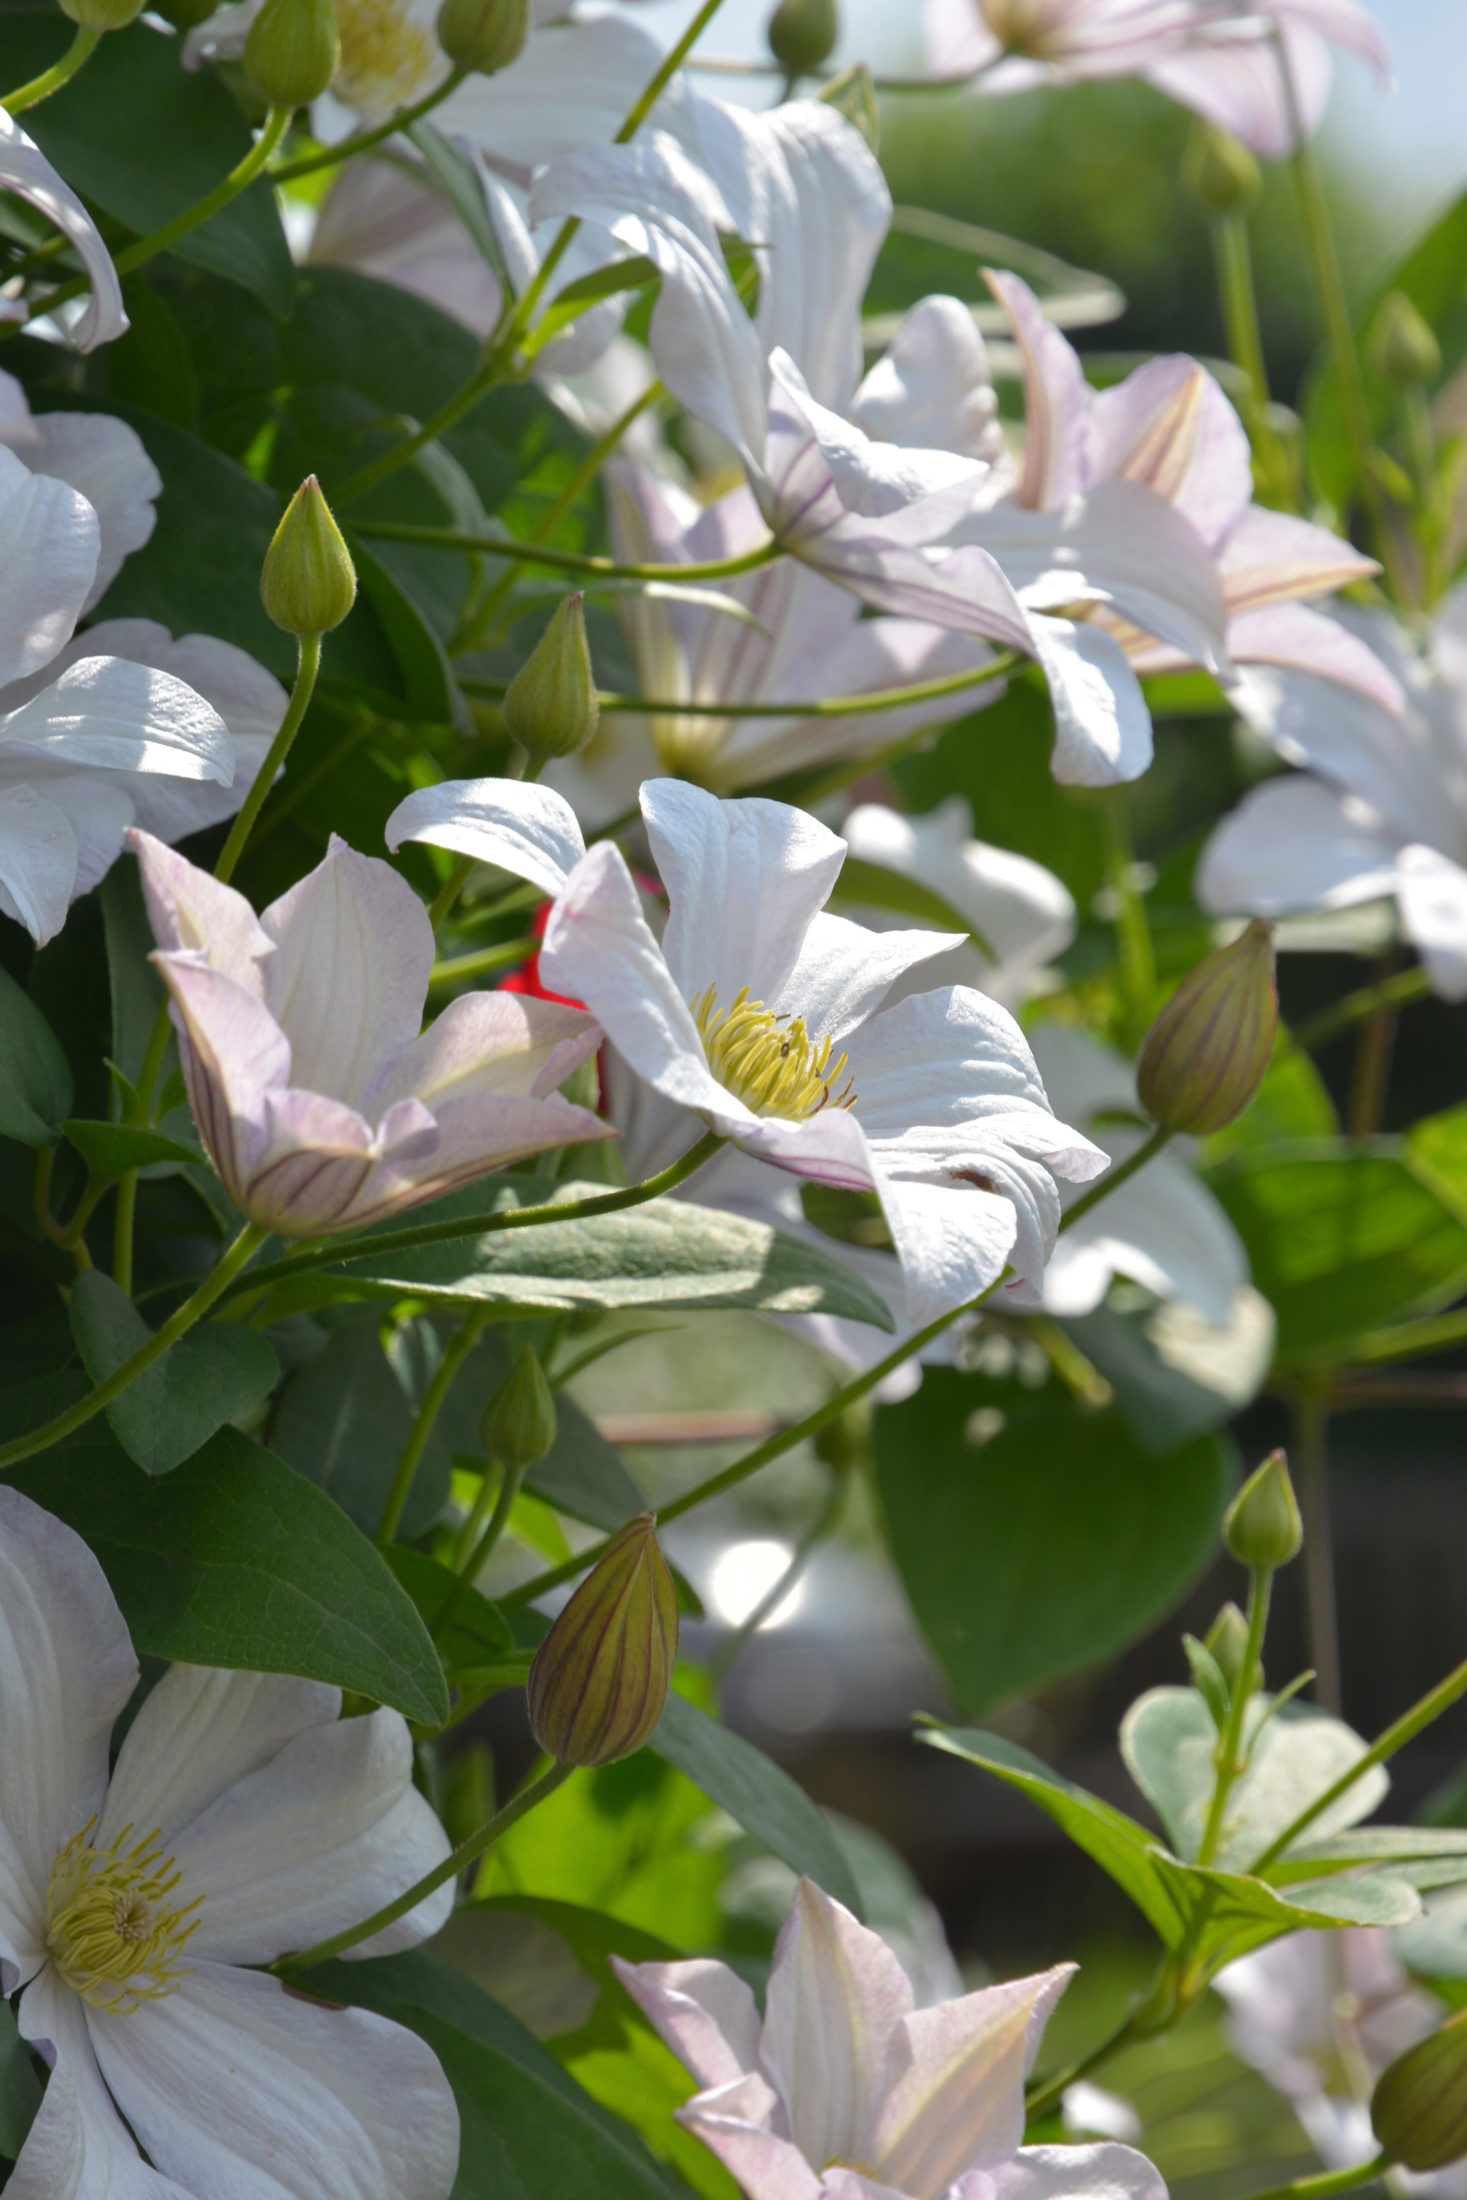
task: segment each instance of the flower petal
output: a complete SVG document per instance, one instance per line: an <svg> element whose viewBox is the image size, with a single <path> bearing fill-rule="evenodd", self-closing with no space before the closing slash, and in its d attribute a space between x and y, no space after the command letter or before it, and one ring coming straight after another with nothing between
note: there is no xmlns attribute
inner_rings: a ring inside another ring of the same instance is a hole
<svg viewBox="0 0 1467 2200"><path fill-rule="evenodd" d="M1057 733L1050 767L1060 783L1104 787L1137 779L1147 768L1153 756L1152 724L1140 685L1119 642L1096 625L1037 614L1031 619L1029 647L1045 673Z"/></svg>
<svg viewBox="0 0 1467 2200"><path fill-rule="evenodd" d="M1405 712L1405 694L1398 679L1361 637L1334 618L1294 602L1266 606L1230 617L1227 633L1228 652L1235 662L1265 664L1316 675L1355 688L1398 718Z"/></svg>
<svg viewBox="0 0 1467 2200"><path fill-rule="evenodd" d="M1147 2158L1129 2146L1107 2142L1084 2146L1049 2146L1021 2148L1010 2160L992 2168L995 2200L1165 2200L1167 2189L1158 2171Z"/></svg>
<svg viewBox="0 0 1467 2200"><path fill-rule="evenodd" d="M1023 359L1025 395L1024 463L1018 501L1034 510L1061 504L1088 486L1086 455L1094 399L1077 354L1059 330L1045 316L1037 298L1021 278L1002 270L984 269L985 281L1009 317Z"/></svg>
<svg viewBox="0 0 1467 2200"><path fill-rule="evenodd" d="M1277 603L1320 596L1379 571L1379 565L1332 531L1289 514L1254 506L1231 532L1220 554L1219 565L1230 610L1235 614Z"/></svg>
<svg viewBox="0 0 1467 2200"><path fill-rule="evenodd" d="M1397 893L1405 932L1418 949L1438 996L1453 1002L1467 999L1467 870L1432 848L1414 844L1402 849Z"/></svg>
<svg viewBox="0 0 1467 2200"><path fill-rule="evenodd" d="M1196 894L1203 908L1219 914L1279 915L1298 909L1348 907L1395 892L1399 879L1399 843L1372 812L1309 776L1293 775L1255 787L1215 830L1205 848L1196 878Z"/></svg>
<svg viewBox="0 0 1467 2200"><path fill-rule="evenodd" d="M385 842L394 853L405 841L421 841L501 868L542 888L549 895L558 893L585 852L585 843L574 812L563 796L539 784L489 778L448 782L412 793L394 810L386 825Z"/></svg>
<svg viewBox="0 0 1467 2200"><path fill-rule="evenodd" d="M925 962L964 944L965 934L914 929L873 931L848 919L821 912L808 924L796 963L772 1004L778 1014L803 1018L813 1037L829 1037L837 1047L871 1016L897 981Z"/></svg>
<svg viewBox="0 0 1467 2200"><path fill-rule="evenodd" d="M24 783L0 788L0 910L25 926L40 946L61 931L75 891L78 849L75 831L64 809L41 795L33 786Z"/></svg>
<svg viewBox="0 0 1467 2200"><path fill-rule="evenodd" d="M155 773L231 784L235 758L223 719L201 696L168 674L118 658L86 656L73 663L29 701L0 720L0 755L120 772Z"/></svg>
<svg viewBox="0 0 1467 2200"><path fill-rule="evenodd" d="M890 347L861 383L851 408L851 420L873 439L950 451L992 464L1003 456L1003 441L985 345L969 308L956 298L935 295L921 300L907 312Z"/></svg>
<svg viewBox="0 0 1467 2200"><path fill-rule="evenodd" d="M1411 711L1404 721L1367 695L1310 674L1261 668L1247 672L1233 696L1242 715L1269 738L1286 761L1306 766L1361 799L1404 838L1435 844L1447 818L1453 831L1459 812L1450 732L1444 742L1435 734L1430 707Z"/></svg>
<svg viewBox="0 0 1467 2200"><path fill-rule="evenodd" d="M511 1167L545 1151L615 1136L615 1126L554 1093L544 1098L489 1093L436 1101L431 1116L419 1101L398 1102L385 1119L379 1136L384 1152L328 1226L333 1229L357 1228L439 1197L494 1170ZM434 1130L420 1142L408 1135L410 1115ZM401 1135L393 1142L394 1121L401 1118Z"/></svg>
<svg viewBox="0 0 1467 2200"><path fill-rule="evenodd" d="M262 1003L231 978L214 970L197 955L160 953L151 958L172 995L174 1025L180 1036L182 1065L196 1128L225 1186L239 1205L268 1136L267 1100L290 1076L290 1044Z"/></svg>
<svg viewBox="0 0 1467 2200"><path fill-rule="evenodd" d="M396 1102L415 1096L437 1113L443 1103L492 1096L547 1097L576 1068L593 1057L602 1039L598 1025L584 1011L528 996L499 991L464 995L451 1003L422 1036L387 1065L363 1098L363 1113L375 1122Z"/></svg>
<svg viewBox="0 0 1467 2200"><path fill-rule="evenodd" d="M129 836L138 859L141 880L154 936L161 951L205 957L213 969L264 1004L260 960L271 953L273 944L244 896L191 863L146 831L136 830Z"/></svg>
<svg viewBox="0 0 1467 2200"><path fill-rule="evenodd" d="M93 2200L94 2194L110 2200L195 2200L144 2161L106 2089L88 2031L84 2004L48 1969L25 1991L17 2018L22 2035L37 2047L51 2067L46 2092L5 2189L17 2200Z"/></svg>
<svg viewBox="0 0 1467 2200"><path fill-rule="evenodd" d="M878 1166L882 1206L901 1267L908 1321L917 1328L966 1304L997 1281L1015 1250L1019 1226L1018 1209L1002 1188L991 1156L983 1154L970 1157L973 1182L931 1181ZM1038 1273L1059 1221L1059 1199L1051 1185L1048 1214L1039 1216L1039 1226L1030 1233L1038 1242Z"/></svg>
<svg viewBox="0 0 1467 2200"><path fill-rule="evenodd" d="M0 689L46 665L71 635L92 586L99 556L100 530L96 514L83 496L55 478L33 472L8 448L0 447L0 536L7 550L0 568ZM4 134L0 130L0 188L4 187Z"/></svg>
<svg viewBox="0 0 1467 2200"><path fill-rule="evenodd" d="M64 480L85 497L97 514L100 530L100 550L96 575L84 609L90 610L101 598L127 556L150 540L156 520L155 504L163 482L135 429L112 415L58 411L34 416L35 441L25 454L34 471Z"/></svg>
<svg viewBox="0 0 1467 2200"><path fill-rule="evenodd" d="M1147 65L1144 75L1170 97L1242 140L1262 161L1285 159L1296 147L1293 119L1273 39L1266 34L1264 22L1233 24L1224 18L1210 34L1204 30L1178 52L1164 53ZM1312 137L1323 119L1331 82L1331 62L1325 42L1309 29L1290 24L1286 18L1278 24L1288 50L1289 66L1305 138Z"/></svg>
<svg viewBox="0 0 1467 2200"><path fill-rule="evenodd" d="M85 353L124 334L129 327L117 274L97 228L82 203L35 144L11 116L0 109L0 190L12 191L35 207L69 239L81 258L92 290L85 309L70 326L70 339Z"/></svg>
<svg viewBox="0 0 1467 2200"><path fill-rule="evenodd" d="M614 1955L610 1959L614 1973L665 2042L702 2089L724 2086L757 2069L762 2025L756 2002L747 1983L722 1963L712 1959L634 1964Z"/></svg>
<svg viewBox="0 0 1467 2200"><path fill-rule="evenodd" d="M778 2135L769 2127L779 2105L765 2079L756 2073L728 2086L700 2094L676 2112L676 2121L695 2134L730 2173L748 2200L821 2200L822 2181L798 2146Z"/></svg>
<svg viewBox="0 0 1467 2200"><path fill-rule="evenodd" d="M1088 456L1090 479L1123 478L1151 489L1189 519L1208 546L1216 548L1239 523L1251 504L1253 486L1250 446L1239 416L1214 378L1192 358L1176 355L1150 360L1119 384L1094 395Z"/></svg>

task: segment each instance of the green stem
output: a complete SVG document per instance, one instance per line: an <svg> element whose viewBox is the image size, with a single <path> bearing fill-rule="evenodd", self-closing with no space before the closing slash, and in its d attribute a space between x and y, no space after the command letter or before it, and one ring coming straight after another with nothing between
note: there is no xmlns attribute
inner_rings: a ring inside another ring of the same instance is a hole
<svg viewBox="0 0 1467 2200"><path fill-rule="evenodd" d="M495 1211L456 1221L385 1233L344 1242L338 1239L304 1253L288 1257L255 1271L246 1286L252 1293L320 1268L363 1259L380 1259L428 1245L512 1230L587 1219L641 1205L669 1193L695 1173L720 1150L724 1140L709 1131L689 1152L656 1176L639 1184L579 1200Z"/></svg>
<svg viewBox="0 0 1467 2200"><path fill-rule="evenodd" d="M1362 1139L1372 1137L1381 1127L1386 1108L1398 1013L1391 1001L1379 997L1389 980L1381 977L1376 984L1377 1000L1357 1038L1348 1107L1348 1128L1351 1136Z"/></svg>
<svg viewBox="0 0 1467 2200"><path fill-rule="evenodd" d="M270 1233L259 1225L247 1224L210 1273L168 1321L141 1348L84 1398L47 1424L0 1447L0 1471L7 1468L65 1439L93 1418L166 1354L175 1342L206 1315Z"/></svg>
<svg viewBox="0 0 1467 2200"><path fill-rule="evenodd" d="M399 111L382 123L310 155L304 155L272 167L269 172L271 181L278 185L338 164L409 128L446 100L462 83L469 72L456 66L440 85L413 104Z"/></svg>
<svg viewBox="0 0 1467 2200"><path fill-rule="evenodd" d="M394 1542L425 1451L453 1383L462 1365L479 1341L492 1315L486 1311L465 1321L445 1349L441 1361L425 1391L405 1445L383 1511L376 1538L379 1547L386 1549Z"/></svg>
<svg viewBox="0 0 1467 2200"><path fill-rule="evenodd" d="M1064 1212L1059 1227L1062 1232L1069 1228L1144 1167L1169 1144L1174 1133L1158 1126L1131 1155L1117 1164L1099 1179Z"/></svg>
<svg viewBox="0 0 1467 2200"><path fill-rule="evenodd" d="M471 1542L468 1554L458 1570L458 1577L446 1595L432 1623L430 1632L435 1645L440 1643L465 1593L477 1580L507 1526L526 1471L523 1467L513 1468L504 1464L496 1499L487 1524ZM487 1477L480 1495L481 1500L489 1485Z"/></svg>
<svg viewBox="0 0 1467 2200"><path fill-rule="evenodd" d="M288 709L268 753L233 824L215 869L215 877L223 884L232 877L267 796L292 747L308 709L319 672L323 642L319 635L306 635L299 638L297 674Z"/></svg>
<svg viewBox="0 0 1467 2200"><path fill-rule="evenodd" d="M1216 1780L1205 1828L1195 1861L1199 1867L1213 1862L1221 1839L1227 1801L1244 1765L1242 1742L1247 1708L1257 1683L1272 1591L1272 1569L1253 1568L1250 1590L1247 1635L1241 1669L1231 1691L1227 1722L1215 1754Z"/></svg>
<svg viewBox="0 0 1467 2200"><path fill-rule="evenodd" d="M14 117L53 95L74 77L96 48L103 34L100 30L79 25L65 53L47 69L0 100L0 106Z"/></svg>
<svg viewBox="0 0 1467 2200"><path fill-rule="evenodd" d="M1329 2200L1329 2196L1346 2192L1378 2179L1390 2165L1391 2158L1384 2151L1371 2160L1347 2169L1302 2177L1257 2195L1249 2196L1249 2200Z"/></svg>
<svg viewBox="0 0 1467 2200"><path fill-rule="evenodd" d="M1398 1008L1429 996L1432 990L1430 978L1424 967L1418 965L1378 983L1358 990L1295 1027L1290 1035L1295 1046L1305 1051L1312 1051L1339 1032L1370 1017L1380 1007Z"/></svg>
<svg viewBox="0 0 1467 2200"><path fill-rule="evenodd" d="M428 913L430 924L435 933L442 927L473 870L475 861L471 855L461 854L455 858L447 875L430 905Z"/></svg>
<svg viewBox="0 0 1467 2200"><path fill-rule="evenodd" d="M126 1171L119 1181L114 1223L113 1275L117 1284L128 1296L132 1295L134 1236L138 1171L134 1168ZM154 1098L166 1055L172 1026L167 999L159 1007L140 1070L136 1088L141 1122L147 1125L152 1122Z"/></svg>
<svg viewBox="0 0 1467 2200"><path fill-rule="evenodd" d="M1328 1422L1327 1393L1323 1381L1302 1382L1292 1395L1294 1474L1304 1531L1303 1551L1309 1660L1315 1671L1314 1696L1324 1709L1339 1717L1342 1705L1341 1667L1328 1482L1327 1434Z"/></svg>
<svg viewBox="0 0 1467 2200"><path fill-rule="evenodd" d="M1433 1353L1453 1347L1467 1340L1467 1309L1460 1309L1428 1320L1397 1325L1366 1333L1351 1344L1351 1362L1356 1365L1371 1365Z"/></svg>
<svg viewBox="0 0 1467 2200"><path fill-rule="evenodd" d="M800 1581L819 1546L835 1528L849 1487L845 1475L834 1474L822 1505L807 1530L796 1545L782 1573L740 1623L718 1645L709 1662L715 1681L722 1682L744 1649Z"/></svg>
<svg viewBox="0 0 1467 2200"><path fill-rule="evenodd" d="M1144 901L1135 884L1133 851L1130 840L1128 811L1129 789L1114 789L1100 805L1108 884L1116 904L1114 917L1128 1036L1137 1041L1151 1022L1155 1006L1156 980L1155 956Z"/></svg>
<svg viewBox="0 0 1467 2200"><path fill-rule="evenodd" d="M337 512L385 480L427 446L460 422L506 375L505 355L497 339L490 340L478 370L419 427L334 489L331 502Z"/></svg>
<svg viewBox="0 0 1467 2200"><path fill-rule="evenodd" d="M507 557L523 564L545 565L575 574L637 581L710 582L742 575L772 562L781 553L772 539L753 550L734 557L697 564L622 564L605 557L534 544L501 536L398 522L358 522L356 532L361 536L429 547Z"/></svg>
<svg viewBox="0 0 1467 2200"><path fill-rule="evenodd" d="M430 990L439 990L449 985L490 975L522 963L535 953L540 943L532 936L526 935L505 943L436 963L430 975Z"/></svg>
<svg viewBox="0 0 1467 2200"><path fill-rule="evenodd" d="M493 1816L488 1823L453 1850L450 1855L397 1898L360 1923L298 1953L281 1958L269 1968L275 1973L288 1975L332 1959L368 1939L408 1914L440 1887L457 1878L462 1871L493 1847L505 1834L568 1778L573 1768L555 1764Z"/></svg>
<svg viewBox="0 0 1467 2200"><path fill-rule="evenodd" d="M1297 489L1286 451L1270 420L1271 395L1259 320L1247 215L1239 207L1214 215L1211 230L1229 352L1245 378L1249 395L1244 409L1261 475L1272 493L1292 507L1297 504Z"/></svg>
<svg viewBox="0 0 1467 2200"><path fill-rule="evenodd" d="M1078 2080L1086 2076L1134 2040L1159 2027L1148 2019L1167 1968L1164 1964L1150 1993L1134 2004L1118 2027L1082 2057L1053 2076L1035 2085L1024 2101L1026 2123L1034 2123L1058 2109L1068 2088Z"/></svg>
<svg viewBox="0 0 1467 2200"><path fill-rule="evenodd" d="M979 687L1005 675L1017 660L1013 653L1006 653L974 671L850 697L799 699L774 698L750 703L709 702L699 699L661 700L602 691L599 700L603 713L633 713L651 716L692 716L733 720L791 716L800 718L827 719L870 715L941 699ZM462 683L468 692L488 694L496 699L504 694L506 684L466 678ZM862 772L873 768L870 758L862 760Z"/></svg>

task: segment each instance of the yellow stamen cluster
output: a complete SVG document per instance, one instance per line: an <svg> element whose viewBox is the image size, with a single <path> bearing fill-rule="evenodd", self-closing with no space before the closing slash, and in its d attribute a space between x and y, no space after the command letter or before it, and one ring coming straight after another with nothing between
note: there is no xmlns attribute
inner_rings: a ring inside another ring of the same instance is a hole
<svg viewBox="0 0 1467 2200"><path fill-rule="evenodd" d="M130 2014L146 1999L160 1999L176 1991L188 1971L178 1960L196 1925L200 1898L183 1906L169 1901L180 1880L179 1868L161 1851L157 1830L126 1847L133 1826L126 1826L105 1850L91 1846L95 1818L64 1846L53 1867L47 1901L46 1945L68 1986L94 2006L116 2016Z"/></svg>
<svg viewBox="0 0 1467 2200"><path fill-rule="evenodd" d="M835 1091L848 1063L844 1052L832 1063L832 1040L812 1041L802 1019L776 1015L761 1002L749 1000L749 988L742 989L729 1009L718 1008L715 988L711 986L690 1004L713 1076L757 1115L802 1121L830 1105L851 1108L857 1098L849 1082L841 1093Z"/></svg>
<svg viewBox="0 0 1467 2200"><path fill-rule="evenodd" d="M338 0L337 18L341 47L338 71L332 87L337 96L368 116L384 115L422 95L446 72L448 65L433 33L431 13L426 22L415 20L413 9L403 0Z"/></svg>

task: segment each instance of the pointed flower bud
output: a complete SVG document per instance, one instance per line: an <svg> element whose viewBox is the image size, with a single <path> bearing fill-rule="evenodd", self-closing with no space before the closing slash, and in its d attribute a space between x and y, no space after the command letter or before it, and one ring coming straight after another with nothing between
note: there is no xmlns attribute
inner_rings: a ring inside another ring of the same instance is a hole
<svg viewBox="0 0 1467 2200"><path fill-rule="evenodd" d="M836 0L780 0L767 25L767 41L775 59L792 78L820 69L833 50L839 34L839 22Z"/></svg>
<svg viewBox="0 0 1467 2200"><path fill-rule="evenodd" d="M1448 2020L1438 2031L1405 2052L1386 2068L1377 2084L1370 2110L1375 2134L1391 2160L1417 2172L1439 2169L1467 2155L1467 2013L1464 2009Z"/></svg>
<svg viewBox="0 0 1467 2200"><path fill-rule="evenodd" d="M260 594L266 611L277 627L297 636L318 636L338 627L351 611L356 596L356 576L350 553L314 475L307 477L287 507L263 562Z"/></svg>
<svg viewBox="0 0 1467 2200"><path fill-rule="evenodd" d="M1278 1012L1272 927L1256 919L1234 943L1203 960L1182 982L1154 1022L1143 1043L1137 1067L1137 1091L1143 1105L1157 1124L1172 1132L1207 1134L1226 1128L1246 1110L1260 1087L1272 1057Z"/></svg>
<svg viewBox="0 0 1467 2200"><path fill-rule="evenodd" d="M517 59L527 43L530 27L530 0L443 0L436 19L437 39L442 50L459 68L492 76Z"/></svg>
<svg viewBox="0 0 1467 2200"><path fill-rule="evenodd" d="M298 107L309 104L327 90L335 75L340 57L340 42L333 0L267 0L250 28L244 50L244 70L251 87L272 106Z"/></svg>
<svg viewBox="0 0 1467 2200"><path fill-rule="evenodd" d="M562 599L544 635L511 684L504 700L505 720L514 739L534 757L556 758L574 755L593 739L599 723L600 707L586 635L583 595L579 592Z"/></svg>
<svg viewBox="0 0 1467 2200"><path fill-rule="evenodd" d="M1225 1515L1224 1528L1228 1549L1237 1560L1251 1568L1279 1569L1294 1560L1303 1542L1302 1522L1283 1450L1275 1450L1245 1483Z"/></svg>
<svg viewBox="0 0 1467 2200"><path fill-rule="evenodd" d="M486 1408L480 1428L486 1452L507 1471L520 1475L543 1460L555 1445L558 1423L554 1397L533 1347L525 1346Z"/></svg>
<svg viewBox="0 0 1467 2200"><path fill-rule="evenodd" d="M867 63L857 63L827 80L817 96L820 103L832 106L861 134L873 154L880 150L880 116L873 76Z"/></svg>
<svg viewBox="0 0 1467 2200"><path fill-rule="evenodd" d="M542 1750L565 1766L604 1765L633 1754L650 1739L666 1703L678 1643L678 1615L675 1588L654 1534L655 1515L648 1513L634 1520L618 1534L555 1621L536 1654L527 1685L531 1728Z"/></svg>
<svg viewBox="0 0 1467 2200"><path fill-rule="evenodd" d="M1370 331L1369 350L1381 373L1392 382L1405 387L1434 385L1442 371L1442 351L1435 333L1408 296L1395 289L1385 295L1377 311Z"/></svg>
<svg viewBox="0 0 1467 2200"><path fill-rule="evenodd" d="M1184 159L1183 172L1185 180L1208 213L1223 214L1237 210L1246 213L1257 203L1263 184L1258 163L1251 151L1227 131L1213 124L1199 124L1191 136Z"/></svg>
<svg viewBox="0 0 1467 2200"><path fill-rule="evenodd" d="M60 0L63 13L83 28L106 33L126 27L141 11L144 0Z"/></svg>
<svg viewBox="0 0 1467 2200"><path fill-rule="evenodd" d="M1229 1601L1223 1605L1204 1639L1204 1645L1212 1655L1231 1692L1235 1694L1242 1679L1248 1632L1246 1619L1235 1603Z"/></svg>

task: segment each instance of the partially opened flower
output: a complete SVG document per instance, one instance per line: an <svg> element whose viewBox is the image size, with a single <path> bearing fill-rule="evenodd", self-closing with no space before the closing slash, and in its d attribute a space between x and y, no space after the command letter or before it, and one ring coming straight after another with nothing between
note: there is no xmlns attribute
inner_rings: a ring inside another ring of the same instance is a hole
<svg viewBox="0 0 1467 2200"><path fill-rule="evenodd" d="M286 1676L172 1665L150 1691L108 1771L110 1733L140 1677L128 1630L97 1560L75 1532L12 1488L0 1489L0 1724L6 1736L7 1775L0 1819L7 1865L0 1894L0 1991L20 1995L16 2022L50 2067L46 2090L9 2182L27 2200L115 2194L209 2200L226 2191L293 2200L447 2200L459 2154L457 2106L434 2053L412 2033L376 2015L296 1995L257 1967L363 1921L443 1861L450 1845L413 1781L413 1745L405 1720L389 1708L343 1721L339 1689ZM448 1885L350 1954L385 1954L417 1944L439 1929L453 1903Z"/></svg>
<svg viewBox="0 0 1467 2200"><path fill-rule="evenodd" d="M341 55L331 89L333 96L367 122L377 123L434 89L449 74L450 64L434 34L438 0L334 0ZM183 50L184 66L195 70L207 61L239 59L264 0L226 0L188 33Z"/></svg>
<svg viewBox="0 0 1467 2200"><path fill-rule="evenodd" d="M617 1975L698 2085L677 2119L715 2153L751 2200L1085 2200L1164 2200L1165 2187L1151 2163L1129 2147L1112 2144L1024 2147L1024 2090L1048 2017L1074 1970L1068 1965L918 2010L910 1982L886 1943L808 1879L802 1880L776 1950L762 2019L749 1986L723 1964L710 1959L633 1965L613 1956Z"/></svg>
<svg viewBox="0 0 1467 2200"><path fill-rule="evenodd" d="M422 1017L434 955L432 930L419 898L386 863L357 855L338 839L320 866L258 917L245 899L142 832L133 835L159 953L153 959L169 988L193 1113L201 1137L230 1195L251 1221L297 1237L350 1230L439 1196L492 1170L566 1143L613 1135L608 1124L557 1095L558 1083L595 1052L600 1036L590 1016L572 1008L506 993L465 994L423 1032Z"/></svg>
<svg viewBox="0 0 1467 2200"><path fill-rule="evenodd" d="M642 815L671 909L662 943L653 936L620 849L602 842L585 854L575 814L552 790L506 781L451 783L409 796L387 823L389 845L416 838L495 862L555 893L539 967L551 991L586 1003L629 1066L660 1093L753 1156L805 1178L879 1193L906 1276L912 1321L922 1324L957 1308L998 1279L1006 1264L1036 1280L1053 1245L1059 1210L1056 1174L1085 1181L1105 1166L1100 1150L1053 1117L1024 1038L1008 1013L979 992L953 985L881 1006L898 978L963 937L929 931L874 932L824 911L847 852L841 839L803 811L756 799L721 801L680 781L654 780L642 789Z"/></svg>
<svg viewBox="0 0 1467 2200"><path fill-rule="evenodd" d="M124 334L130 324L123 308L120 281L98 229L78 197L19 124L0 107L0 194L13 193L33 207L58 228L79 254L89 282L89 295L78 313L64 324L70 341L85 353Z"/></svg>

